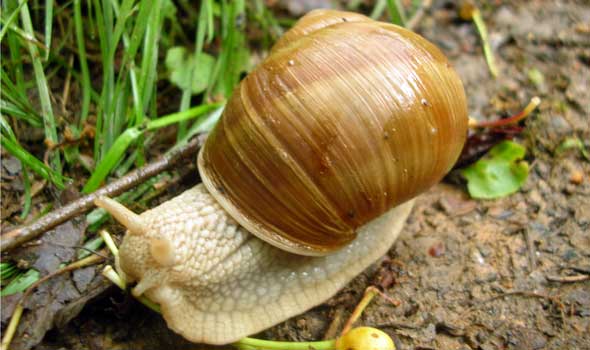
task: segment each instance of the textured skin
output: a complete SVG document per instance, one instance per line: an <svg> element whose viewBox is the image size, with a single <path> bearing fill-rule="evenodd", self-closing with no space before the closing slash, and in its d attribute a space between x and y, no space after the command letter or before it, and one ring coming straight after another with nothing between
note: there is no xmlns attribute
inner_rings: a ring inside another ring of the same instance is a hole
<svg viewBox="0 0 590 350"><path fill-rule="evenodd" d="M386 252L397 237L411 209L411 202L398 206L360 229L358 238L338 252L324 257L307 257L295 255L278 249L256 238L247 232L223 211L201 184L139 216L148 230L141 235L127 234L120 248L120 264L129 279L139 281L133 293L144 294L161 305L162 313L170 328L192 341L214 344L225 344L265 329L321 303L334 294L345 284ZM174 266L162 268L150 255L150 237L169 240L173 244L175 255Z"/></svg>

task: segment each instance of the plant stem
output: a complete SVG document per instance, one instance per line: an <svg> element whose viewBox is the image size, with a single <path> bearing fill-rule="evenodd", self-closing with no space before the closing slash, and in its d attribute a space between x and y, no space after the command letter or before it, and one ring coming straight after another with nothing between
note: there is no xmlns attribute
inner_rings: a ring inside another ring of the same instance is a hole
<svg viewBox="0 0 590 350"><path fill-rule="evenodd" d="M23 307L19 302L15 308L11 317L10 322L6 330L0 346L2 350L8 349L11 342L13 338L21 318L23 311Z"/></svg>
<svg viewBox="0 0 590 350"><path fill-rule="evenodd" d="M484 53L485 58L491 74L496 79L498 75L498 71L490 44L488 36L487 28L483 19L481 13L478 8L474 8L472 14L472 18L475 25L481 37Z"/></svg>
<svg viewBox="0 0 590 350"><path fill-rule="evenodd" d="M307 350L311 349L318 350L330 350L335 349L335 340L330 340L311 342L296 342L274 341L264 340L246 337L231 345L241 350Z"/></svg>
<svg viewBox="0 0 590 350"><path fill-rule="evenodd" d="M535 96L530 101L526 107L520 112L508 118L500 119L498 120L475 122L470 121L471 127L478 128L491 128L504 126L506 125L518 123L520 121L525 118L537 108L541 101L539 97Z"/></svg>

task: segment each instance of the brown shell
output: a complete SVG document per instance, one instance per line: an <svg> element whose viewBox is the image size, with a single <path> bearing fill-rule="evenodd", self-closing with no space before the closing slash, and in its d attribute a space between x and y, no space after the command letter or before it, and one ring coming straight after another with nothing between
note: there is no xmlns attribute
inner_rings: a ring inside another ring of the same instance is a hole
<svg viewBox="0 0 590 350"><path fill-rule="evenodd" d="M356 229L393 207L421 193L436 183L451 169L463 146L467 131L467 107L462 83L440 50L419 35L395 25L374 21L361 15L323 9L307 15L277 43L270 56L243 80L228 103L222 118L210 135L199 157L199 167L205 185L222 206L242 225L258 237L286 250L307 255L321 255L340 248L355 238Z"/></svg>

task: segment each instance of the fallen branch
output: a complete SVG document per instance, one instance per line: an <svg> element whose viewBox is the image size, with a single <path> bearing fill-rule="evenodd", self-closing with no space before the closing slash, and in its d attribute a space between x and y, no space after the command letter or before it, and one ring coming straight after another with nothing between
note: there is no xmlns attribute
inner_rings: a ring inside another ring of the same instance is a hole
<svg viewBox="0 0 590 350"><path fill-rule="evenodd" d="M197 136L186 144L169 152L157 160L133 171L117 180L103 187L92 193L82 197L60 208L49 213L38 220L28 225L13 230L1 235L0 250L0 254L15 248L26 242L36 238L45 232L93 208L95 199L101 196L114 197L130 189L169 168L179 160L196 153L200 148L202 144L202 138Z"/></svg>

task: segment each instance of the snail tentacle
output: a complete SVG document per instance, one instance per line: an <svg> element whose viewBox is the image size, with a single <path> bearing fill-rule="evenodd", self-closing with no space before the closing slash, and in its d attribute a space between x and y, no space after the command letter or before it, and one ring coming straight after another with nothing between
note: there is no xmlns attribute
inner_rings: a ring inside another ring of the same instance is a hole
<svg viewBox="0 0 590 350"><path fill-rule="evenodd" d="M133 212L123 205L116 201L110 198L105 196L101 196L94 201L95 205L106 210L110 214L119 222L127 228L131 234L138 235L143 235L146 231L145 227L139 215Z"/></svg>

